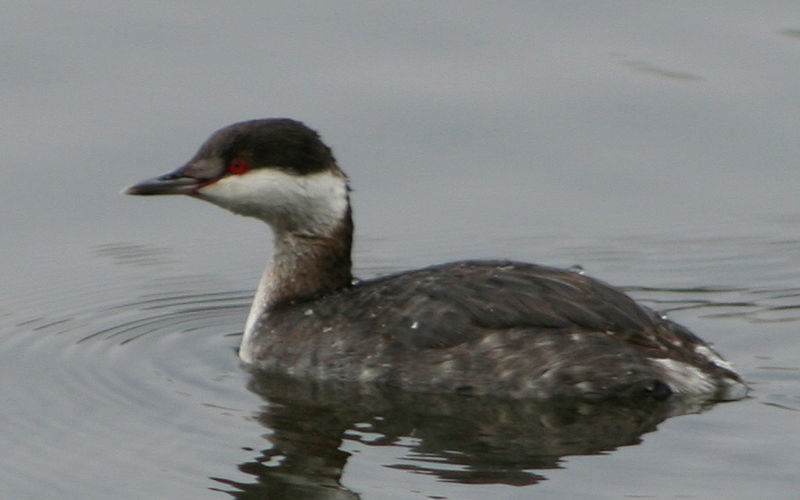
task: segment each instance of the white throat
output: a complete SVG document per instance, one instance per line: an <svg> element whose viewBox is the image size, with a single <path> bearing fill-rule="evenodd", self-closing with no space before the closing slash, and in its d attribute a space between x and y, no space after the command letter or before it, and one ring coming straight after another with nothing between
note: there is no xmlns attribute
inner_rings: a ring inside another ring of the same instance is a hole
<svg viewBox="0 0 800 500"><path fill-rule="evenodd" d="M269 300L273 287L272 273L271 271L272 263L270 262L264 271L258 286L248 315L242 340L240 344L239 353L240 359L246 363L251 364L254 362L255 348L255 340L258 331L262 330L263 326L263 321L266 320Z"/></svg>
<svg viewBox="0 0 800 500"><path fill-rule="evenodd" d="M240 358L247 363L252 363L255 345L254 340L259 332L264 329L264 322L267 318L269 308L272 304L273 298L278 290L278 281L282 275L291 275L295 272L297 267L295 245L291 244L296 238L286 234L276 234L273 253L263 272L255 293L247 319L243 336L239 351Z"/></svg>
<svg viewBox="0 0 800 500"><path fill-rule="evenodd" d="M332 170L306 175L294 175L275 168L258 168L241 175L231 175L201 189L197 196L241 215L256 217L268 223L273 230L275 241L274 253L263 274L257 288L247 321L239 353L241 360L252 364L255 351L255 339L259 331L263 330L272 299L278 291L279 278L295 275L298 260L303 254L305 240L311 237L329 238L348 216L349 202L346 178L341 172Z"/></svg>

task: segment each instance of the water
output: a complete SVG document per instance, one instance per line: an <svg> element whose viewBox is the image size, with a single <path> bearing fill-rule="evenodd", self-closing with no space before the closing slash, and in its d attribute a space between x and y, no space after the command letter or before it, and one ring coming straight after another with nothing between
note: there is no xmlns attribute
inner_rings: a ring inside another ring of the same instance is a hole
<svg viewBox="0 0 800 500"><path fill-rule="evenodd" d="M800 48L798 12L789 3L528 4L447 3L366 7L356 2L318 5L287 3L235 8L211 3L115 5L101 2L54 6L10 2L2 15L2 146L5 168L0 190L2 285L0 293L0 498L459 498L599 497L790 498L798 488L800 412L800 218L797 113ZM708 407L617 405L562 406L425 396L251 377L234 356L252 293L269 250L269 235L261 225L193 200L122 197L117 191L133 181L170 170L184 162L212 130L230 122L258 116L293 116L319 129L352 179L357 231L355 262L361 278L459 258L506 257L565 267L580 265L586 274L612 282L715 344L753 386L750 399Z"/></svg>

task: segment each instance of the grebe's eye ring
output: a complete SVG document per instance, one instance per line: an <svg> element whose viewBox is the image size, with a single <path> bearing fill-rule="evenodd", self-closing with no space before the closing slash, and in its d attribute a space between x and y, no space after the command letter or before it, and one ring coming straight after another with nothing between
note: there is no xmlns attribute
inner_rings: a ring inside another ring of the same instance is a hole
<svg viewBox="0 0 800 500"><path fill-rule="evenodd" d="M237 157L230 160L227 166L227 171L232 174L237 175L245 173L249 169L249 165L246 159Z"/></svg>

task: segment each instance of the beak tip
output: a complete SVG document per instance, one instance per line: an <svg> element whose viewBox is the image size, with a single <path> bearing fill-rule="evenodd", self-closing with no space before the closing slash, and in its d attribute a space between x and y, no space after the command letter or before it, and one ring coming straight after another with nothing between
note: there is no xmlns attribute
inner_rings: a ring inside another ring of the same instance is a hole
<svg viewBox="0 0 800 500"><path fill-rule="evenodd" d="M177 177L164 176L145 180L126 187L121 190L121 194L132 195L167 195L190 194L201 185L201 181L197 179L185 177Z"/></svg>
<svg viewBox="0 0 800 500"><path fill-rule="evenodd" d="M129 195L137 195L152 194L152 184L146 182L142 182L127 186L120 191L120 194Z"/></svg>

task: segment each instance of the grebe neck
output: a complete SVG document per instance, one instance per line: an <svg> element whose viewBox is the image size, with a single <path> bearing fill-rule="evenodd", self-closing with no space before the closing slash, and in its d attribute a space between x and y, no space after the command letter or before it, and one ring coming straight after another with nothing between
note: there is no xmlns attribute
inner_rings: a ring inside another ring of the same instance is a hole
<svg viewBox="0 0 800 500"><path fill-rule="evenodd" d="M351 285L352 281L351 266L351 255L353 226L349 205L344 216L330 231L318 233L293 231L275 231L274 249L270 260L265 269L258 286L246 324L240 355L245 356L252 351L250 345L260 328L261 323L271 311L314 299L323 295Z"/></svg>
<svg viewBox="0 0 800 500"><path fill-rule="evenodd" d="M349 208L346 217L328 233L287 232L275 235L274 250L259 287L266 286L269 293L265 297L265 309L271 310L312 299L350 285L352 281L351 266L351 252L353 228Z"/></svg>

